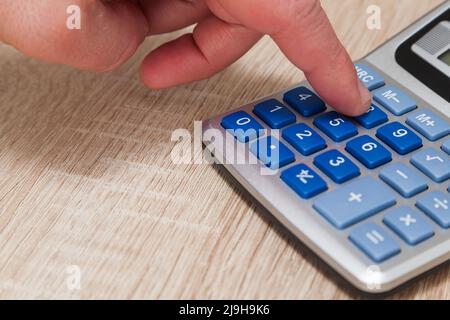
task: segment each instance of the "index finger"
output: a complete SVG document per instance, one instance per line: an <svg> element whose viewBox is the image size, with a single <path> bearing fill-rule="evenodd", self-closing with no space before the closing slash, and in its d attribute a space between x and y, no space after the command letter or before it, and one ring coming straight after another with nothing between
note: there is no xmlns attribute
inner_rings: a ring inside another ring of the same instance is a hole
<svg viewBox="0 0 450 320"><path fill-rule="evenodd" d="M337 37L329 21L318 0L285 0L281 1L273 0L209 0L210 7L217 14L227 19L231 19L259 32L269 34L288 58L305 73L308 80L320 96L330 105L340 112L352 116L359 115L367 111L371 101L371 96L367 89L361 84L357 77L354 66L347 52Z"/></svg>

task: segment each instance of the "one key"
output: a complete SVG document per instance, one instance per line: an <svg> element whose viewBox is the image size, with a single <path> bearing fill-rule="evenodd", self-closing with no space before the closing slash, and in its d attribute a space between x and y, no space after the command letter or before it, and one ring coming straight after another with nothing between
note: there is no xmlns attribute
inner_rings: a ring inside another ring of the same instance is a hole
<svg viewBox="0 0 450 320"><path fill-rule="evenodd" d="M421 216L409 207L405 206L402 206L397 208L389 210L384 217L383 222L406 242L410 245L416 245L428 239L434 235L434 232L430 224L425 221Z"/></svg>
<svg viewBox="0 0 450 320"><path fill-rule="evenodd" d="M282 133L282 137L287 141L298 151L303 155L307 156L326 148L326 143L324 139L311 128L305 124L297 124L285 129Z"/></svg>
<svg viewBox="0 0 450 320"><path fill-rule="evenodd" d="M311 169L307 166L303 164L299 164L282 172L281 179L297 193L301 197L305 199L311 198L322 192L327 190L327 185L325 181Z"/></svg>
<svg viewBox="0 0 450 320"><path fill-rule="evenodd" d="M293 152L281 142L277 139L271 136L269 136L260 139L252 143L250 147L251 152L262 162L271 169L277 169L295 161L295 156Z"/></svg>
<svg viewBox="0 0 450 320"><path fill-rule="evenodd" d="M299 87L284 93L284 101L287 103L303 116L306 117L310 117L319 113L323 112L326 108L324 101L319 98L314 92L305 87Z"/></svg>
<svg viewBox="0 0 450 320"><path fill-rule="evenodd" d="M375 101L379 103L395 115L400 116L408 112L413 110L417 107L417 103L410 97L398 88L394 86L387 86L374 91L374 97Z"/></svg>
<svg viewBox="0 0 450 320"><path fill-rule="evenodd" d="M440 151L436 150L432 148L427 148L412 156L411 163L434 181L439 183L445 181L450 178L450 161L447 155Z"/></svg>
<svg viewBox="0 0 450 320"><path fill-rule="evenodd" d="M340 152L336 150L330 150L318 156L314 159L314 165L317 167L336 183L343 183L356 177L360 175L360 170L353 162Z"/></svg>
<svg viewBox="0 0 450 320"><path fill-rule="evenodd" d="M428 188L427 182L424 177L415 170L401 163L395 163L383 169L380 173L380 178L384 181L403 196L403 197L408 198L412 197Z"/></svg>
<svg viewBox="0 0 450 320"><path fill-rule="evenodd" d="M396 255L401 252L401 249L397 242L381 227L374 223L368 222L352 230L349 236L350 241L354 244L370 258L374 261L380 263Z"/></svg>
<svg viewBox="0 0 450 320"><path fill-rule="evenodd" d="M315 202L313 206L318 212L334 225L337 229L344 229L377 213L389 207L393 206L396 202L393 192L386 186L371 177L366 176L348 184L334 191L328 193L318 198Z"/></svg>
<svg viewBox="0 0 450 320"><path fill-rule="evenodd" d="M421 109L409 115L406 122L421 134L431 141L435 141L449 134L450 132L450 124L445 120L432 111L425 109Z"/></svg>
<svg viewBox="0 0 450 320"><path fill-rule="evenodd" d="M422 147L422 139L417 136L414 132L398 122L392 122L378 129L376 135L378 138L384 142L401 155L407 154L421 147Z"/></svg>
<svg viewBox="0 0 450 320"><path fill-rule="evenodd" d="M450 228L450 198L449 194L444 194L443 192L435 191L426 194L417 200L416 206L442 227L446 229Z"/></svg>
<svg viewBox="0 0 450 320"><path fill-rule="evenodd" d="M314 125L318 127L321 130L334 141L339 142L345 140L358 134L358 131L356 127L350 120L336 112L332 111L318 117L314 121Z"/></svg>
<svg viewBox="0 0 450 320"><path fill-rule="evenodd" d="M378 73L371 68L366 65L362 64L356 64L355 67L359 79L367 88L367 89L371 91L378 88L382 86L384 86L385 83L383 77Z"/></svg>
<svg viewBox="0 0 450 320"><path fill-rule="evenodd" d="M446 141L442 146L442 150L446 152L446 153L450 155L450 139Z"/></svg>
<svg viewBox="0 0 450 320"><path fill-rule="evenodd" d="M243 111L238 111L227 116L222 119L221 125L238 140L241 142L247 142L256 138L260 136L264 132L264 128L251 116L247 113Z"/></svg>
<svg viewBox="0 0 450 320"><path fill-rule="evenodd" d="M364 114L360 116L354 118L360 125L367 129L371 129L388 121L388 117L386 113L384 112L379 108L373 104L369 107L369 110Z"/></svg>
<svg viewBox="0 0 450 320"><path fill-rule="evenodd" d="M296 122L296 117L294 113L289 110L289 109L276 99L272 99L263 102L256 105L253 111L256 115L264 121L270 128L275 129L279 129L286 126Z"/></svg>
<svg viewBox="0 0 450 320"><path fill-rule="evenodd" d="M354 139L347 143L346 150L356 158L368 168L373 169L391 161L392 157L391 153L379 143L375 140L369 136L365 135Z"/></svg>

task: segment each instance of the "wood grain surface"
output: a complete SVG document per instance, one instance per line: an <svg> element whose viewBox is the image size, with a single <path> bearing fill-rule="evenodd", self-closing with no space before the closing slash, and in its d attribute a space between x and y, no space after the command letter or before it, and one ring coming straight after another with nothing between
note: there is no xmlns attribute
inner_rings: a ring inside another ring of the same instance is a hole
<svg viewBox="0 0 450 320"><path fill-rule="evenodd" d="M268 38L264 38L245 57L223 72L208 80L168 90L152 91L141 85L138 75L139 65L146 53L160 44L185 31L149 39L129 62L118 70L105 74L95 74L33 60L4 45L0 48L0 298L126 298L136 299L155 298L174 299L178 298L339 299L365 298L351 289L311 252L292 237L215 165L174 165L169 158L175 143L170 141L172 131L180 127L192 130L194 120L203 120L254 99L283 89L303 79L303 75L291 65ZM442 0L339 0L327 0L322 2L338 34L354 59L360 58L440 3ZM386 297L416 299L450 299L450 269L448 265ZM382 29L370 31L366 27L366 7L375 3L382 8ZM81 281L79 288L72 282L79 271Z"/></svg>

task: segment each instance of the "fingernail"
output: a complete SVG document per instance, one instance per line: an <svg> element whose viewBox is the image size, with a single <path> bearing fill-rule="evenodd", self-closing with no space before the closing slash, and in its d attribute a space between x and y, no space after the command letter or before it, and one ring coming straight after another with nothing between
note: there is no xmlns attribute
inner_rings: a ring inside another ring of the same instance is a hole
<svg viewBox="0 0 450 320"><path fill-rule="evenodd" d="M359 81L358 82L358 88L360 95L362 107L363 105L366 110L370 107L372 100L372 96L366 87Z"/></svg>

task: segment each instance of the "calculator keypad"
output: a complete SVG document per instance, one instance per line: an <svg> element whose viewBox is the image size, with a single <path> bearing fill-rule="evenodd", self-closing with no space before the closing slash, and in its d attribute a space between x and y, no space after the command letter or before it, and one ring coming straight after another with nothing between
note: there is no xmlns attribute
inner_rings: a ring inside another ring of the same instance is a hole
<svg viewBox="0 0 450 320"><path fill-rule="evenodd" d="M444 184L450 177L450 139L444 139L450 132L450 125L442 116L419 105L409 94L393 85L386 85L382 76L370 67L362 64L356 64L357 77L373 94L375 100L366 114L351 119L331 110L325 113L327 107L321 98L305 85L288 91L283 96L284 104L277 99L269 99L255 105L252 110L257 119L242 111L235 112L222 119L222 125L226 130L250 129L250 134L241 135L233 133L237 140L244 142L259 139L250 143L250 150L265 165L272 169L282 168L279 179L302 199L311 199L310 203L317 213L338 230L348 230L348 241L352 243L374 262L383 262L402 253L401 243L416 247L436 236L436 230L450 229L450 186ZM281 141L270 135L260 138L260 134L251 133L263 128L260 124L258 118L271 129L281 129ZM432 148L428 141L436 141ZM382 218L365 220L373 216ZM436 187L444 191L436 191Z"/></svg>

